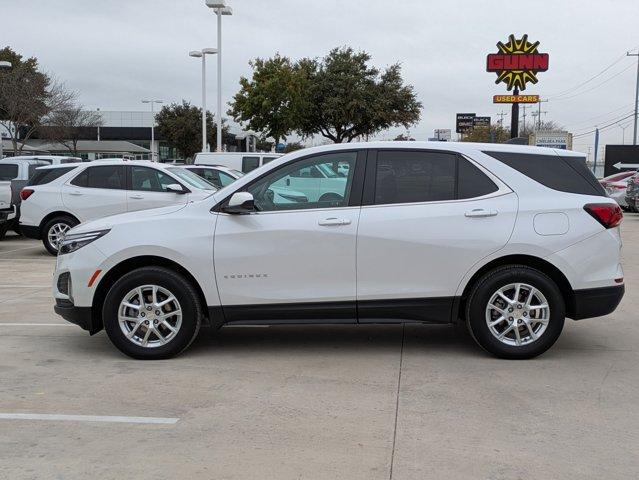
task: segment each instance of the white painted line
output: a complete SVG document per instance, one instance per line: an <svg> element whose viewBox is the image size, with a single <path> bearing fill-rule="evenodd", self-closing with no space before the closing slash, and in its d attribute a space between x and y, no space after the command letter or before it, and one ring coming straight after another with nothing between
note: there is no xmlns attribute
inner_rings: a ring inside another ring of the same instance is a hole
<svg viewBox="0 0 639 480"><path fill-rule="evenodd" d="M36 246L33 246L20 248L4 251L0 251L0 255L13 252L26 250L30 250L36 248L38 248L37 244Z"/></svg>
<svg viewBox="0 0 639 480"><path fill-rule="evenodd" d="M0 419L11 420L61 421L92 422L121 423L150 424L167 424L171 425L178 422L179 418L143 417L111 416L77 415L45 414L13 413L0 413Z"/></svg>
<svg viewBox="0 0 639 480"><path fill-rule="evenodd" d="M50 285L12 285L7 284L3 285L0 285L0 288L31 288L36 289L45 288L49 288L52 286Z"/></svg>
<svg viewBox="0 0 639 480"><path fill-rule="evenodd" d="M0 322L0 326L34 326L38 327L47 326L61 327L74 326L76 326L70 323L14 323L6 323Z"/></svg>

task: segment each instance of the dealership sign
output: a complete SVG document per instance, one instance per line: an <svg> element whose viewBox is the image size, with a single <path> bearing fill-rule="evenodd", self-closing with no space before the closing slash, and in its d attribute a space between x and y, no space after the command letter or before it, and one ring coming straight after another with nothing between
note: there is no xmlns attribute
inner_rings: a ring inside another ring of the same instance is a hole
<svg viewBox="0 0 639 480"><path fill-rule="evenodd" d="M540 98L539 95L493 95L493 103L538 103Z"/></svg>
<svg viewBox="0 0 639 480"><path fill-rule="evenodd" d="M468 133L473 129L474 125L474 120L477 114L473 113L456 113L456 133Z"/></svg>
<svg viewBox="0 0 639 480"><path fill-rule="evenodd" d="M532 43L528 41L528 35L523 35L521 39L516 39L512 33L507 43L497 42L498 52L487 55L487 71L497 73L497 78L495 83L505 83L508 90L525 90L527 83L537 84L537 73L548 71L549 61L549 55L538 51L539 42Z"/></svg>

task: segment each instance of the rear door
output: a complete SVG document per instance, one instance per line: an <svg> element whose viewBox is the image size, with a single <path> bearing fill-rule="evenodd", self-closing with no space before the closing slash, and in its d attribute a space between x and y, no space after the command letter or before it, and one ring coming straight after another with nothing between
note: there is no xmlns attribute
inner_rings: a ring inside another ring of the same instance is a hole
<svg viewBox="0 0 639 480"><path fill-rule="evenodd" d="M136 165L126 166L129 170L129 182L127 194L127 207L128 211L137 211L182 203L186 203L188 199L188 195L168 191L166 187L171 184L179 184L180 182L164 172L154 168Z"/></svg>
<svg viewBox="0 0 639 480"><path fill-rule="evenodd" d="M372 152L368 164L363 204L359 222L357 257L357 293L359 318L361 322L399 318L448 323L453 298L464 274L477 262L505 245L512 231L517 211L517 199L515 194L476 164L453 153L433 151L388 149Z"/></svg>
<svg viewBox="0 0 639 480"><path fill-rule="evenodd" d="M127 206L125 176L125 165L102 165L100 166L91 166L85 169L62 187L62 201L69 211L83 221L126 212Z"/></svg>

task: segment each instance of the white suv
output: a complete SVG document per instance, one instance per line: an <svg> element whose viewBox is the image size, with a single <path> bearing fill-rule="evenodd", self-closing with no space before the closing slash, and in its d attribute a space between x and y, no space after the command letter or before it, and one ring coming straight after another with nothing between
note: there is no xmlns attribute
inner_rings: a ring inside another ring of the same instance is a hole
<svg viewBox="0 0 639 480"><path fill-rule="evenodd" d="M54 281L55 312L93 334L105 328L110 339L121 351L135 358L167 358L187 348L202 325L325 323L465 322L476 341L489 352L504 358L529 358L544 352L558 339L566 317L578 319L608 314L614 310L625 293L620 259L620 211L586 167L584 157L576 153L533 147L461 143L382 142L323 146L289 154L240 178L205 201L145 212L115 216L84 224L71 230L61 244ZM287 189L287 181L314 167L344 174L338 184L331 180L328 199L319 191L311 198L283 201L271 188Z"/></svg>
<svg viewBox="0 0 639 480"><path fill-rule="evenodd" d="M42 240L45 247L51 254L57 254L59 242L66 231L82 222L120 213L149 209L170 205L184 205L191 201L207 198L216 188L195 174L177 166L166 166L146 161L134 161L110 160L93 163L69 164L39 167L29 183L20 193L21 204L20 231L26 236Z"/></svg>

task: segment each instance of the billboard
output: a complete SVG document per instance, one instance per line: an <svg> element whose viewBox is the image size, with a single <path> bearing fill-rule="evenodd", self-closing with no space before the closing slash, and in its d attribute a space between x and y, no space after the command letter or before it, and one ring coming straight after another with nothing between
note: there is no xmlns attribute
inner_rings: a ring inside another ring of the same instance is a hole
<svg viewBox="0 0 639 480"><path fill-rule="evenodd" d="M474 119L476 115L475 113L456 113L456 133L466 133L472 130L474 123Z"/></svg>
<svg viewBox="0 0 639 480"><path fill-rule="evenodd" d="M605 153L604 172L605 177L624 170L635 170L639 169L639 145L606 145Z"/></svg>
<svg viewBox="0 0 639 480"><path fill-rule="evenodd" d="M438 141L450 141L452 137L452 133L451 129L435 129L434 132L434 136L433 138Z"/></svg>
<svg viewBox="0 0 639 480"><path fill-rule="evenodd" d="M476 127L490 127L491 123L491 117L489 116L476 116L473 120L473 126Z"/></svg>
<svg viewBox="0 0 639 480"><path fill-rule="evenodd" d="M495 84L506 83L507 90L524 91L528 83L537 84L537 73L548 71L549 61L549 55L538 51L539 41L532 43L528 41L528 35L523 35L521 39L516 39L512 33L507 43L497 42L498 52L487 55L487 71L496 73L497 77Z"/></svg>

